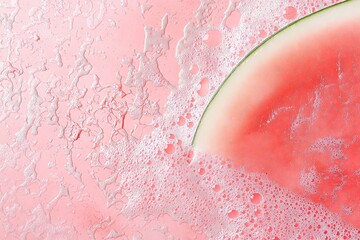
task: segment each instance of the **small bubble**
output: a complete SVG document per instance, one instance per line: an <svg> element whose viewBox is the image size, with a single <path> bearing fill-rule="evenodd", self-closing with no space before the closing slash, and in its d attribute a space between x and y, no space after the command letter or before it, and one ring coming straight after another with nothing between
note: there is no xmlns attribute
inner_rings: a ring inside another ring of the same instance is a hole
<svg viewBox="0 0 360 240"><path fill-rule="evenodd" d="M250 198L252 203L255 204L260 204L260 203L262 199L262 198L261 194L257 193L254 193Z"/></svg>
<svg viewBox="0 0 360 240"><path fill-rule="evenodd" d="M165 150L166 153L171 154L175 152L175 146L174 148L173 144L168 144L166 149Z"/></svg>
<svg viewBox="0 0 360 240"><path fill-rule="evenodd" d="M262 215L262 211L260 209L256 209L255 212L255 216L261 216Z"/></svg>
<svg viewBox="0 0 360 240"><path fill-rule="evenodd" d="M251 44L255 44L256 42L256 40L252 35L249 39L249 43Z"/></svg>
<svg viewBox="0 0 360 240"><path fill-rule="evenodd" d="M230 218L234 218L238 217L239 213L237 212L239 211L233 210L229 212L228 215Z"/></svg>
<svg viewBox="0 0 360 240"><path fill-rule="evenodd" d="M265 30L261 29L259 32L259 36L262 38L265 38L267 36L267 32Z"/></svg>
<svg viewBox="0 0 360 240"><path fill-rule="evenodd" d="M200 95L198 96L202 96L202 97L206 95L207 95L208 91L209 83L208 78L203 78L200 82L199 87L201 88L196 92Z"/></svg>
<svg viewBox="0 0 360 240"><path fill-rule="evenodd" d="M287 6L289 7L286 7L283 15L285 18L291 20L296 18L297 16L297 9L291 6Z"/></svg>
<svg viewBox="0 0 360 240"><path fill-rule="evenodd" d="M239 11L232 11L230 15L226 18L225 25L229 28L233 28L237 26L238 26L240 19L241 15Z"/></svg>
<svg viewBox="0 0 360 240"><path fill-rule="evenodd" d="M36 34L33 36L33 38L35 41L39 41L40 40L40 36Z"/></svg>
<svg viewBox="0 0 360 240"><path fill-rule="evenodd" d="M221 188L220 186L216 184L216 185L213 186L213 189L215 192L219 192Z"/></svg>
<svg viewBox="0 0 360 240"><path fill-rule="evenodd" d="M203 41L209 46L216 46L220 44L222 40L222 38L221 34L218 30L212 29L214 30L209 30L203 37Z"/></svg>
<svg viewBox="0 0 360 240"><path fill-rule="evenodd" d="M189 69L191 74L196 75L194 74L198 73L199 69L197 65L195 64L194 64L189 68L191 69Z"/></svg>
<svg viewBox="0 0 360 240"><path fill-rule="evenodd" d="M184 125L186 121L184 117L182 116L180 116L177 123L179 126L183 126Z"/></svg>

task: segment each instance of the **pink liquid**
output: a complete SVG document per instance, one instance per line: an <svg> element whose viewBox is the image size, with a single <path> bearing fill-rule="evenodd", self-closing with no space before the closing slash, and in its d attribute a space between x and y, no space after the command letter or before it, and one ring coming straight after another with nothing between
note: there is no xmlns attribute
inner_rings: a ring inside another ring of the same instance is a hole
<svg viewBox="0 0 360 240"><path fill-rule="evenodd" d="M253 239L325 238L356 237L357 229L345 224L325 208L284 189L260 175L233 168L234 164L222 158L205 155L194 155L190 143L201 115L215 90L239 60L262 40L294 19L333 3L334 1L311 1L304 3L285 1L218 1L211 3L186 0L182 1L153 0L149 1L112 0L80 1L18 1L1 1L0 84L0 239Z"/></svg>

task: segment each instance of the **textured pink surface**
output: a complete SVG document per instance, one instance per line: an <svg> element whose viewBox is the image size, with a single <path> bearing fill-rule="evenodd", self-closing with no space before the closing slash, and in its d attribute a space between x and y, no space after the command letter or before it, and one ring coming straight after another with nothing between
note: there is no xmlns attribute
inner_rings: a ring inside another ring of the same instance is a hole
<svg viewBox="0 0 360 240"><path fill-rule="evenodd" d="M0 239L248 239L293 239L299 236L309 240L313 236L320 238L339 235L356 236L357 230L339 223L336 218L320 207L299 199L265 180L231 167L231 163L211 156L194 156L190 145L194 132L204 108L221 82L242 57L265 38L293 20L338 1L261 1L233 0L229 1L155 0L46 0L40 1L4 0L0 5ZM306 219L303 209L289 207L292 203L321 212ZM331 223L336 227L326 227Z"/></svg>
<svg viewBox="0 0 360 240"><path fill-rule="evenodd" d="M112 191L114 204L106 199L107 190L99 186L100 180L110 177L117 170L102 168L104 157L97 159L100 163L92 163L88 156L96 153L102 145L123 138L122 132L140 138L153 127L147 126L158 112L144 116L138 129L133 126L140 123L136 116L132 119L123 113L136 102L133 92L143 91L122 85L132 63L137 67L138 63L135 55L147 53L151 66L144 74L153 70L155 78L161 81L161 87L147 86L150 102L158 102L159 111L163 112L164 105L171 86L176 86L179 67L175 58L175 46L183 34L181 30L191 17L197 3L190 1L173 2L159 1L152 3L133 1L7 1L1 3L1 18L3 22L0 30L2 42L1 55L1 91L2 99L0 140L1 192L2 222L0 229L1 238L12 239L102 239L106 236L122 239L127 237L161 238L167 235L196 236L187 224L175 223L165 215L147 224L142 218L129 222L119 214L122 203L121 189ZM162 54L154 53L156 49L144 49L147 34L159 35L154 37L155 44L158 39L169 45L160 47L169 55L158 59ZM161 27L161 20L171 15L171 21ZM162 41L159 36L164 34L166 26L168 30ZM162 224L166 225L170 232L163 229ZM190 11L177 11L186 7ZM147 78L139 73L138 78Z"/></svg>

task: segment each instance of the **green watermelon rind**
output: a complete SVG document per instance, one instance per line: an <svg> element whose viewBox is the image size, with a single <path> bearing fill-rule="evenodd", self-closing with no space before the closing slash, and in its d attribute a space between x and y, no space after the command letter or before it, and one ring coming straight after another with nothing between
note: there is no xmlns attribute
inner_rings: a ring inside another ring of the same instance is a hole
<svg viewBox="0 0 360 240"><path fill-rule="evenodd" d="M288 30L305 20L311 19L314 15L325 12L331 9L335 8L340 5L344 5L357 0L345 0L345 1L333 4L333 5L324 8L318 11L312 13L296 20L286 26L282 28L278 31L264 40L258 45L254 48L239 62L225 79L216 91L209 102L204 111L197 126L192 142L192 146L195 147L196 145L196 141L198 134L198 132L204 119L208 109L210 108L215 99L218 95L218 94L222 89L229 81L228 81L236 70L255 53L260 49L263 47L270 41L281 34L285 34L287 29Z"/></svg>

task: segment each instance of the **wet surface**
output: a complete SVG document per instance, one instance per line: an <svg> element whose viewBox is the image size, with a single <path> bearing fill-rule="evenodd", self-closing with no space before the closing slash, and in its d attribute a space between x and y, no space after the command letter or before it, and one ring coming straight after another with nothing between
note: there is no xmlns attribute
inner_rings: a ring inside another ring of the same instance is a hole
<svg viewBox="0 0 360 240"><path fill-rule="evenodd" d="M223 239L227 237L231 239L278 239L344 236L350 238L357 236L357 230L345 224L325 208L280 187L261 175L234 168L231 161L218 157L193 153L191 141L200 118L212 95L237 63L254 47L264 39L295 19L336 2L332 1L204 1L81 0L77 1L51 0L25 2L18 0L0 2L0 220L0 235L5 239Z"/></svg>

